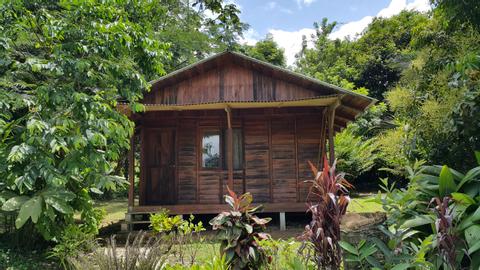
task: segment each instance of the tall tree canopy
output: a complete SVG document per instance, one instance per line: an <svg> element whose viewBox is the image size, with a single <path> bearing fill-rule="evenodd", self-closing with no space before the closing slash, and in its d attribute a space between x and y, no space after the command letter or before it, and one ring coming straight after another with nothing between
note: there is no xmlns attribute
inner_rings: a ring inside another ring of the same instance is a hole
<svg viewBox="0 0 480 270"><path fill-rule="evenodd" d="M480 107L479 92L479 54L478 1L459 1L439 0L431 2L436 4L433 11L425 14L413 11L403 11L399 14L390 18L375 18L362 34L354 39L340 40L332 40L327 37L336 26L335 22L330 23L325 19L319 24L315 24L317 31L313 36L314 46L308 48L304 37L304 47L297 57L297 71L348 89L365 93L377 98L380 102L347 128L346 133L338 137L339 166L343 164L353 164L369 152L354 151L342 140L355 141L358 149L367 149L373 139L376 145L375 151L369 151L373 155L378 155L373 168L385 166L400 168L417 159L424 159L431 163L448 164L457 168L467 168L474 165L473 151L480 149L480 128L478 120ZM355 167L344 169L359 174ZM356 140L355 136L364 137L361 141ZM369 168L363 168L364 173Z"/></svg>
<svg viewBox="0 0 480 270"><path fill-rule="evenodd" d="M129 147L128 142L133 130L133 124L127 118L116 110L117 100L128 102L134 111L143 111L143 105L136 103L149 88L148 80L159 77L169 69L190 61L192 56L204 48L207 40L213 37L210 30L197 34L198 41L190 35L202 28L202 18L182 1L67 1L43 0L39 1L4 1L0 8L0 135L0 205L4 211L19 211L15 223L18 229L28 222L47 240L56 240L67 225L74 223L73 216L75 211L81 212L82 225L92 232L96 230L97 213L93 209L90 195L104 189L113 189L124 180L111 175L122 152ZM219 16L215 21L210 20L207 28L228 28L231 33L241 29L235 5L226 5L217 0L206 0L195 3ZM187 23L179 26L180 31L174 34L174 24ZM182 56L173 59L172 54Z"/></svg>
<svg viewBox="0 0 480 270"><path fill-rule="evenodd" d="M241 52L247 55L262 61L268 62L275 65L285 67L286 61L284 53L284 49L280 48L277 43L273 39L273 37L270 33L266 38L257 42L254 46L246 45L240 45L238 49Z"/></svg>

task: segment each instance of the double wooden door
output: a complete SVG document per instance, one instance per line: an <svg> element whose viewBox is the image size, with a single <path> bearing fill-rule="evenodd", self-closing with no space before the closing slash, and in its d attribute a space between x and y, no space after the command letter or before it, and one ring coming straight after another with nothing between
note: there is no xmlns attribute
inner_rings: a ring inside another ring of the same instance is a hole
<svg viewBox="0 0 480 270"><path fill-rule="evenodd" d="M175 172L175 129L171 128L153 129L145 129L145 141L144 145L146 170L146 205L167 205L176 203Z"/></svg>

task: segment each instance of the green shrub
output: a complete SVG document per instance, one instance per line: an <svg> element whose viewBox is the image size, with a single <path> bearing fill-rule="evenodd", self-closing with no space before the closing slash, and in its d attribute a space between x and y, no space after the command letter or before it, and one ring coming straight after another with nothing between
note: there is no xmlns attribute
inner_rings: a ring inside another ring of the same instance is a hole
<svg viewBox="0 0 480 270"><path fill-rule="evenodd" d="M171 217L168 210L166 209L161 209L163 210L158 213L150 215L150 227L154 232L159 233L169 233L175 231L179 230L178 229L184 221L182 218L182 216L178 215Z"/></svg>
<svg viewBox="0 0 480 270"><path fill-rule="evenodd" d="M211 220L210 223L213 227L213 230L219 230L217 235L221 243L221 254L225 256L229 266L233 269L258 269L268 263L268 258L265 252L258 242L271 237L265 231L266 225L270 220L270 218L259 218L254 214L262 209L262 205L255 207L250 207L253 200L251 193L246 193L240 196L228 189L229 195L225 195L225 200L231 208L230 211L226 211L221 213Z"/></svg>
<svg viewBox="0 0 480 270"><path fill-rule="evenodd" d="M68 225L61 235L59 243L53 247L49 253L49 257L58 259L63 267L66 268L68 267L68 259L70 258L77 257L80 253L85 252L89 252L93 250L96 246L96 242L94 238L94 234L87 232L82 228L76 225Z"/></svg>
<svg viewBox="0 0 480 270"><path fill-rule="evenodd" d="M172 251L174 254L177 261L184 265L186 264L193 265L196 260L199 249L201 249L205 239L202 237L201 232L206 230L205 229L202 222L194 223L194 216L190 215L188 220L184 220L181 215L173 216L169 216L169 210L165 209L158 213L150 216L151 225L150 226L154 232L159 234L164 240L171 242L173 246Z"/></svg>
<svg viewBox="0 0 480 270"><path fill-rule="evenodd" d="M259 241L260 246L265 250L267 256L271 257L271 262L266 269L275 270L291 269L294 270L312 270L317 268L308 258L307 254L303 254L301 247L301 243L292 239L288 241L280 239L276 240L271 238L265 240Z"/></svg>
<svg viewBox="0 0 480 270"><path fill-rule="evenodd" d="M205 260L199 264L195 264L190 266L185 266L180 264L170 265L166 265L164 270L230 270L230 269L224 256L218 257L220 256L213 256Z"/></svg>
<svg viewBox="0 0 480 270"><path fill-rule="evenodd" d="M43 251L33 251L13 249L4 245L4 242L0 242L0 269L15 270L48 269L50 270L61 269L57 262L54 260L47 259Z"/></svg>
<svg viewBox="0 0 480 270"><path fill-rule="evenodd" d="M337 168L341 171L347 173L346 178L355 179L360 175L372 169L380 157L378 149L378 144L372 139L365 139L352 133L350 129L348 128L343 131L335 135L335 150L337 161Z"/></svg>
<svg viewBox="0 0 480 270"><path fill-rule="evenodd" d="M478 269L480 265L480 246L479 242L480 228L480 166L473 168L464 174L445 166L424 166L422 162L418 162L413 166L406 169L410 182L406 189L396 189L393 184L389 185L387 180L383 180L385 195L379 194L377 200L382 203L388 215L387 226L383 230L388 238L387 244L374 239L374 243L384 255L385 260L383 264L386 270L399 264L409 267L418 267L440 269Z"/></svg>

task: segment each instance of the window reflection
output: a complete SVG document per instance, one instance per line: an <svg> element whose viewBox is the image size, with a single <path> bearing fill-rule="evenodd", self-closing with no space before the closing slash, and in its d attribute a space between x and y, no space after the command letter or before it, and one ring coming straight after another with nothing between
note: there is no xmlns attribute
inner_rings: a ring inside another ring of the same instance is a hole
<svg viewBox="0 0 480 270"><path fill-rule="evenodd" d="M207 168L220 168L220 132L206 132L203 137L202 142L202 167Z"/></svg>

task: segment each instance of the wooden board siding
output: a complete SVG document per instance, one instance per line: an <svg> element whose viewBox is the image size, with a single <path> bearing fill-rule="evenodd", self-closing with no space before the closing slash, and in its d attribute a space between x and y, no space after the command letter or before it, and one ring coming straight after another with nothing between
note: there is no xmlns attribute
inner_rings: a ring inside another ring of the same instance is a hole
<svg viewBox="0 0 480 270"><path fill-rule="evenodd" d="M232 127L241 129L243 134L244 148L244 168L233 171L234 189L237 193L251 192L256 203L296 203L305 201L308 191L307 185L302 182L313 178L307 161L318 162L322 108L290 108L280 109L232 110ZM215 129L222 130L226 128L226 113L222 111L203 111L194 113L190 111L183 112L149 112L144 115L142 122L147 132L153 127L157 130L163 128L176 129L177 139L176 163L177 175L177 203L182 205L195 204L224 204L223 195L227 193L228 172L226 167L218 169L205 169L201 167L201 145L202 131ZM145 152L145 162L148 157L148 148ZM145 189L146 193L153 191Z"/></svg>
<svg viewBox="0 0 480 270"><path fill-rule="evenodd" d="M296 172L295 165L296 161L295 150L295 118L289 117L291 118L275 118L271 120L272 162L273 168L272 172L273 196L273 202L295 202L297 197L296 176Z"/></svg>
<svg viewBox="0 0 480 270"><path fill-rule="evenodd" d="M313 177L308 161L310 161L315 164L318 164L319 158L319 154L318 156L321 131L321 114L317 117L313 118L298 118L296 123L297 125L298 162L299 184L299 201L306 201L309 190L309 184L304 182L307 180L311 180Z"/></svg>
<svg viewBox="0 0 480 270"><path fill-rule="evenodd" d="M177 158L178 162L177 166L178 178L178 202L184 204L195 203L197 196L196 191L196 181L197 177L196 166L196 153L197 149L196 138L196 122L192 119L183 119L178 122L178 141Z"/></svg>
<svg viewBox="0 0 480 270"><path fill-rule="evenodd" d="M323 96L317 92L270 76L266 74L259 73L238 65L231 64L227 64L221 68L215 68L196 76L190 77L177 83L159 88L154 87L154 91L146 94L143 103L148 104L175 104L179 105L192 104L227 101L273 101L296 100Z"/></svg>
<svg viewBox="0 0 480 270"><path fill-rule="evenodd" d="M193 104L232 102L242 102L249 101L262 102L266 101L273 102L308 99L314 97L318 98L333 95L337 97L340 101L335 118L334 130L338 132L376 101L369 97L357 94L339 87L304 76L293 72L249 57L235 52L224 52L215 55L162 77L152 82L151 92L146 94L143 103L158 106L164 105L169 106L173 105L182 106ZM131 114L126 105L121 108L127 114Z"/></svg>
<svg viewBox="0 0 480 270"><path fill-rule="evenodd" d="M250 192L253 196L255 202L268 202L270 199L270 195L269 154L269 127L268 122L264 119L253 119L245 118L243 130L245 139L244 143L245 153L245 184L246 192Z"/></svg>

